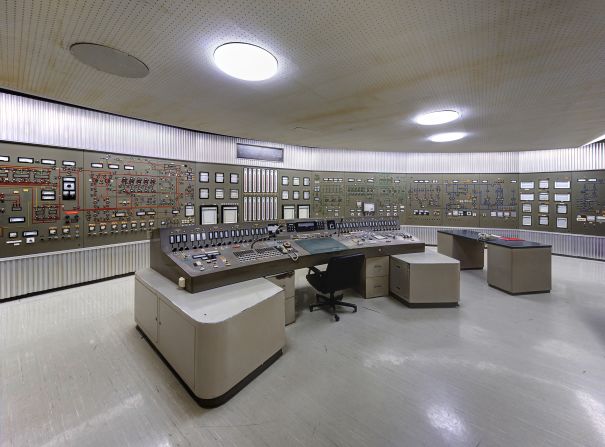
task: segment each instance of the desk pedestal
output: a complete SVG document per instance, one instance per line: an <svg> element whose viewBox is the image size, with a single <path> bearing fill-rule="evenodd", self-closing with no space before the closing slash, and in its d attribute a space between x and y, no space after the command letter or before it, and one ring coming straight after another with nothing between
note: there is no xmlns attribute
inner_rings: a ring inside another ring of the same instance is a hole
<svg viewBox="0 0 605 447"><path fill-rule="evenodd" d="M468 269L483 269L484 265L484 242L463 237L460 237L449 234L438 232L438 252L446 256L459 260L461 270Z"/></svg>
<svg viewBox="0 0 605 447"><path fill-rule="evenodd" d="M281 288L263 278L247 281L193 294L179 288L169 280L151 269L137 271L135 278L135 321L147 339L181 380L200 405L207 408L218 406L227 401L279 357L285 344L284 313L284 293Z"/></svg>
<svg viewBox="0 0 605 447"><path fill-rule="evenodd" d="M487 279L489 285L512 294L547 292L551 289L551 247L529 248L510 248L488 243L488 258Z"/></svg>

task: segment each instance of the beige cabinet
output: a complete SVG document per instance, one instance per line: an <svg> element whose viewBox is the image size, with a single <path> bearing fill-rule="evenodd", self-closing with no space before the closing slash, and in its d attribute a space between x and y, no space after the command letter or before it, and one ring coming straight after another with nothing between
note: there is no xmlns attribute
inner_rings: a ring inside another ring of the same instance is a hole
<svg viewBox="0 0 605 447"><path fill-rule="evenodd" d="M460 266L459 261L434 252L425 252L390 256L390 291L392 295L410 306L454 306L458 304L460 295Z"/></svg>
<svg viewBox="0 0 605 447"><path fill-rule="evenodd" d="M389 290L389 256L378 257L366 258L361 273L359 290L364 298L372 298L382 296L388 296Z"/></svg>
<svg viewBox="0 0 605 447"><path fill-rule="evenodd" d="M135 298L134 302L135 316L135 321L144 334L155 344L157 344L158 324L158 299L156 294L139 281L135 281Z"/></svg>
<svg viewBox="0 0 605 447"><path fill-rule="evenodd" d="M295 322L296 318L295 307L295 271L290 271L274 275L269 276L265 278L283 289L285 297L285 324L288 325Z"/></svg>
<svg viewBox="0 0 605 447"><path fill-rule="evenodd" d="M552 260L551 247L519 248L511 248L488 243L488 260L487 279L489 285L513 294L547 292L551 290Z"/></svg>
<svg viewBox="0 0 605 447"><path fill-rule="evenodd" d="M151 269L137 271L135 278L135 320L138 326L183 381L202 406L213 407L225 402L279 357L285 344L284 301L283 289L262 278L246 281L192 294L178 287L171 281Z"/></svg>
<svg viewBox="0 0 605 447"><path fill-rule="evenodd" d="M158 309L159 307L158 347L168 362L185 382L192 388L194 387L194 362L195 328L182 314L160 299Z"/></svg>

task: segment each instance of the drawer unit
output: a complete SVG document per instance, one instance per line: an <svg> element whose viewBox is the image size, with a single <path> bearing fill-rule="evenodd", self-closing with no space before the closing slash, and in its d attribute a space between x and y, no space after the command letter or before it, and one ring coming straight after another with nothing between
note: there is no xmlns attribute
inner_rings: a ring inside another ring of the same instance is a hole
<svg viewBox="0 0 605 447"><path fill-rule="evenodd" d="M460 292L460 265L459 261L434 252L426 252L391 256L390 263L390 275L389 286L391 294L410 306L453 306L458 305Z"/></svg>

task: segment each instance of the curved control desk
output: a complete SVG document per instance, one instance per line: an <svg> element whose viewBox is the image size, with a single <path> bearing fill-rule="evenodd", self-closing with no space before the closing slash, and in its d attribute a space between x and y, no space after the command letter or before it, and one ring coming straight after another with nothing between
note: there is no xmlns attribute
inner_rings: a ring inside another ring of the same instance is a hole
<svg viewBox="0 0 605 447"><path fill-rule="evenodd" d="M241 224L206 226L195 226L180 228L154 230L151 241L150 266L176 283L182 277L185 281L185 289L193 293L247 280L326 263L331 257L353 253L363 253L368 258L425 251L425 243L400 230L398 221L363 220L363 222L380 222L380 224L346 229L327 229L325 225L318 225L319 230L302 233L293 232L271 237L266 225L254 224Z"/></svg>
<svg viewBox="0 0 605 447"><path fill-rule="evenodd" d="M336 224L332 221L304 221L298 228L311 231L296 231L296 223L288 223L286 233L273 232L267 224L256 223L186 227L154 230L150 250L151 268L136 272L135 303L135 319L140 330L171 367L202 406L210 407L222 404L279 357L285 342L285 297L283 289L263 277L325 263L333 256L357 252L364 253L367 258L381 257L388 261L388 255L423 252L426 245L417 239L401 231L397 220L359 219Z"/></svg>

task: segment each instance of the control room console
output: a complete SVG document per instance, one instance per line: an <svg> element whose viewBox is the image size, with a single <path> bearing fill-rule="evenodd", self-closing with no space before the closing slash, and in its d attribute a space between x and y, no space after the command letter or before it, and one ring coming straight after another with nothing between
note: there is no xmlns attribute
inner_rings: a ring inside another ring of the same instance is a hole
<svg viewBox="0 0 605 447"><path fill-rule="evenodd" d="M398 219L380 218L351 218L347 219L312 219L263 223L224 224L218 225L197 225L179 228L158 229L153 232L150 251L151 267L173 281L177 282L184 277L186 290L193 293L251 279L325 263L333 256L356 252L364 253L368 257L373 257L424 251L424 243L401 229Z"/></svg>

